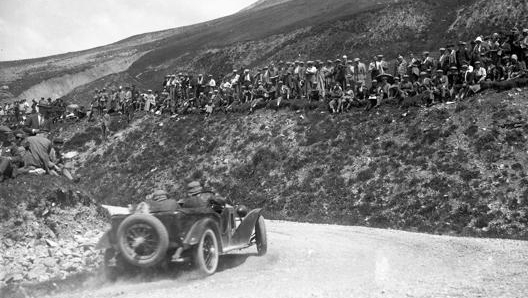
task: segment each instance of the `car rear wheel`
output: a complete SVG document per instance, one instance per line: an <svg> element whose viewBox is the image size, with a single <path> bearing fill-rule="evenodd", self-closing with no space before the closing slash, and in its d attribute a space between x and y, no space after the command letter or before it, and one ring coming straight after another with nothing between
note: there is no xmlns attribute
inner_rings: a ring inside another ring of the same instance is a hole
<svg viewBox="0 0 528 298"><path fill-rule="evenodd" d="M133 265L144 268L152 267L160 263L165 257L169 242L168 233L162 222L154 216L146 214L133 214L125 219L119 226L117 232L117 244L123 258L127 262Z"/></svg>
<svg viewBox="0 0 528 298"><path fill-rule="evenodd" d="M267 251L267 236L266 232L265 221L263 216L260 216L255 226L255 238L257 249L258 255L261 256L265 255Z"/></svg>
<svg viewBox="0 0 528 298"><path fill-rule="evenodd" d="M196 267L200 273L206 275L210 275L216 272L218 266L219 254L218 242L215 234L211 228L207 228L202 235L200 241L196 246L194 252L194 259Z"/></svg>

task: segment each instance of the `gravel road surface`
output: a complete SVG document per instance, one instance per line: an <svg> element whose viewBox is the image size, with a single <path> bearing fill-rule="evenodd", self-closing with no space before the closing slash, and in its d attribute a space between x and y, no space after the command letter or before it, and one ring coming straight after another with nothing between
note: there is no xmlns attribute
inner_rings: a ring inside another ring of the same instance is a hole
<svg viewBox="0 0 528 298"><path fill-rule="evenodd" d="M268 254L262 257L255 256L256 248L250 248L221 258L219 272L207 278L200 278L190 271L161 276L149 281L134 277L113 282L87 282L83 288L74 292L62 293L54 297L142 297L154 298L177 297L245 297L332 297L528 297L528 242L503 240L460 238L356 227L320 225L278 221L267 221L269 247Z"/></svg>

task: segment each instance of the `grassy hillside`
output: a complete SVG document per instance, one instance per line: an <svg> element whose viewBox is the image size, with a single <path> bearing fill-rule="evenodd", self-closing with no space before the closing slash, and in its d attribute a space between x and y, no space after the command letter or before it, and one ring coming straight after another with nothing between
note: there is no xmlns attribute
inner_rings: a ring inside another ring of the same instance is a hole
<svg viewBox="0 0 528 298"><path fill-rule="evenodd" d="M528 180L525 167L527 161L526 140L528 109L524 98L528 93L524 91L474 97L468 102L405 111L387 107L373 114L361 111L335 116L316 110L308 113L260 111L254 115L218 115L206 121L201 116L195 115L174 119L145 118L122 140L92 154L78 174L83 175L83 185L100 202L124 205L140 201L154 189L164 188L177 198L185 193L184 185L192 179L202 179L235 202L247 204L252 207L266 206L267 217L302 221L365 225L437 233L506 237L528 239Z"/></svg>

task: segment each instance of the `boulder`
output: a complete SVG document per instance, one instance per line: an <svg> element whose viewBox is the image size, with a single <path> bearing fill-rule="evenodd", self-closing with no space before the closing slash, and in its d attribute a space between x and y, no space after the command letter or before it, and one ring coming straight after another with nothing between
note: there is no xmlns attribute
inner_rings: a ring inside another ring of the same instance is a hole
<svg viewBox="0 0 528 298"><path fill-rule="evenodd" d="M54 258L50 257L48 257L43 260L42 261L42 265L43 263L46 267L50 268L55 267L57 266L57 262Z"/></svg>
<svg viewBox="0 0 528 298"><path fill-rule="evenodd" d="M41 264L42 265L38 265L30 270L27 275L27 279L32 280L40 280L44 278L47 279L48 277L47 273L45 272L47 271L45 266Z"/></svg>
<svg viewBox="0 0 528 298"><path fill-rule="evenodd" d="M57 247L58 245L57 243L49 239L45 239L46 244L51 247Z"/></svg>

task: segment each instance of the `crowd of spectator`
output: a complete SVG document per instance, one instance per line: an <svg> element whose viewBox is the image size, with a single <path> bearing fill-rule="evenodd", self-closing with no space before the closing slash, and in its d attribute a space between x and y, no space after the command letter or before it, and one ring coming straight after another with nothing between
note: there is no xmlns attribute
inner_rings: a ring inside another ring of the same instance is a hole
<svg viewBox="0 0 528 298"><path fill-rule="evenodd" d="M138 111L160 115L167 114L204 113L208 116L217 112L246 111L250 113L259 108L266 107L276 109L290 105L293 101L316 102L332 113L341 113L356 108L370 110L386 104L401 105L410 97L421 107L448 101L458 101L478 92L487 83L510 81L525 77L528 58L528 29L519 30L514 28L507 33L479 36L469 42L462 41L439 48L437 53L423 52L419 58L410 53L408 57L399 55L394 62L388 63L382 54L376 55L366 64L359 58L350 59L345 55L336 60L292 61L279 61L257 69L235 69L229 74L216 78L212 75L179 73L166 76L158 91L148 90L143 92L132 86L95 90L88 111L77 105L67 106L61 99L33 101L29 103L25 100L0 106L0 115L4 121L18 124L22 130L12 131L8 126L0 126L0 180L22 173L39 170L73 179L63 164L60 152L63 141L59 139L49 140L47 135L53 123L70 117L79 118L87 115L89 121L100 121L104 141L107 137L111 115L120 115L130 122Z"/></svg>
<svg viewBox="0 0 528 298"><path fill-rule="evenodd" d="M102 96L122 105L122 110L126 110L125 106L132 106L132 110L144 110L159 113L179 114L188 112L197 111L209 114L217 112L228 112L240 105L247 105L250 113L260 107L268 106L277 109L288 104L289 100L302 100L323 102L331 113L338 113L347 111L354 107L361 107L368 110L387 104L401 105L406 98L414 98L419 104L425 106L447 101L461 100L481 90L482 83L512 80L525 76L528 53L528 29L519 30L515 28L509 32L501 34L495 33L489 36L479 36L469 42L460 41L456 44L448 44L434 53L424 52L420 55L398 56L395 62L388 63L382 55L377 55L365 64L360 58L349 59L346 55L341 58L333 60L293 61L279 61L257 69L235 69L229 74L216 78L211 75L200 74L196 76L185 73L167 75L159 91L141 93L134 90L114 92L112 96Z"/></svg>

